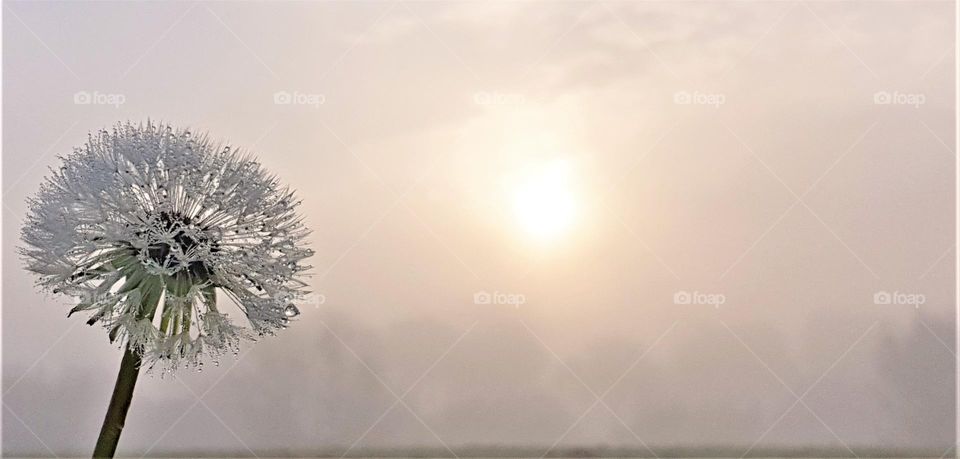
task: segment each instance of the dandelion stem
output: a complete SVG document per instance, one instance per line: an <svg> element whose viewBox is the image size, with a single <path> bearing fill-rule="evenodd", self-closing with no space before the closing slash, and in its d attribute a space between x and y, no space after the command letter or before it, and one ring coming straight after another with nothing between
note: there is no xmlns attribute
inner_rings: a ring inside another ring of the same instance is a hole
<svg viewBox="0 0 960 459"><path fill-rule="evenodd" d="M141 363L141 355L128 345L123 356L115 387L110 402L93 455L94 458L110 458L114 456L127 413L131 403L135 385L138 377Z"/></svg>

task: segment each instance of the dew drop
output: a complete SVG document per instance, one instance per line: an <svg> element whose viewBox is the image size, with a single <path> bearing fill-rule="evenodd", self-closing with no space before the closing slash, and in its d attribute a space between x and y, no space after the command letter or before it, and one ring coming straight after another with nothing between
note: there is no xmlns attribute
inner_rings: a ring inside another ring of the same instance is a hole
<svg viewBox="0 0 960 459"><path fill-rule="evenodd" d="M295 306L291 304L287 306L284 310L284 315L288 318L292 318L297 317L300 313L299 309Z"/></svg>

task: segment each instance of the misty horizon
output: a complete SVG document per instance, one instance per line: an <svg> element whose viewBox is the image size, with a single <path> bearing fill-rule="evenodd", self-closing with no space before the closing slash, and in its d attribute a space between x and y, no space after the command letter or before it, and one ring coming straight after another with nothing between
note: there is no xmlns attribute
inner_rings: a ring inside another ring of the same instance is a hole
<svg viewBox="0 0 960 459"><path fill-rule="evenodd" d="M38 291L17 250L29 198L87 135L123 122L160 121L202 133L246 152L297 193L313 255L309 294L289 326L197 371L141 374L119 446L118 456L481 455L609 456L910 455L951 456L956 441L955 2L577 2L51 2L7 1L3 13L3 455L90 456L123 353L80 314L66 318L75 301ZM228 314L243 325L240 310Z"/></svg>

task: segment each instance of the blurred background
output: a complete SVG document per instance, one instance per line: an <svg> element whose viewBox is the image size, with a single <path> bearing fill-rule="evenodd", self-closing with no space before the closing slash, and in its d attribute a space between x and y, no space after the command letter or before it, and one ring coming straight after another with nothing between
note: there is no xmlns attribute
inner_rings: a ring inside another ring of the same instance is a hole
<svg viewBox="0 0 960 459"><path fill-rule="evenodd" d="M122 356L103 330L66 317L69 301L37 293L15 252L27 197L87 133L120 121L158 120L199 130L256 154L265 166L299 191L315 251L311 299L288 331L245 347L238 357L173 377L141 376L120 446L121 456L224 455L507 454L753 455L789 451L848 456L893 452L952 456L955 439L955 35L954 2L606 2L446 1L344 2L3 2L3 454L87 456L94 445Z"/></svg>

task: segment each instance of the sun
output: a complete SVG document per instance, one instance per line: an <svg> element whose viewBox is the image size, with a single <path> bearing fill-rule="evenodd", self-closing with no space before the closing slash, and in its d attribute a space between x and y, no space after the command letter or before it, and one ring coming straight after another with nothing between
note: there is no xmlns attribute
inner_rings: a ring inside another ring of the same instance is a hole
<svg viewBox="0 0 960 459"><path fill-rule="evenodd" d="M576 195L573 186L572 170L569 162L564 160L555 160L535 169L519 179L513 194L513 213L518 226L529 236L540 242L554 241L569 231L575 222L578 209Z"/></svg>

